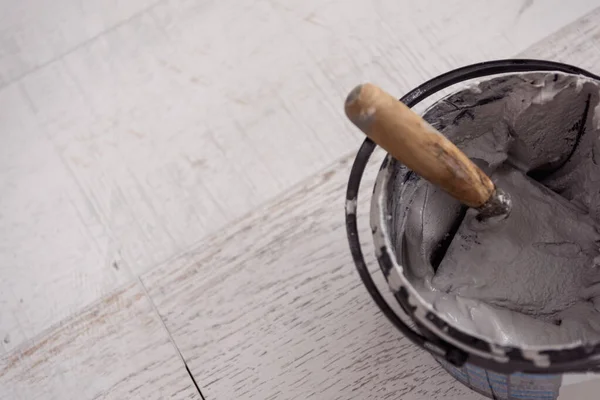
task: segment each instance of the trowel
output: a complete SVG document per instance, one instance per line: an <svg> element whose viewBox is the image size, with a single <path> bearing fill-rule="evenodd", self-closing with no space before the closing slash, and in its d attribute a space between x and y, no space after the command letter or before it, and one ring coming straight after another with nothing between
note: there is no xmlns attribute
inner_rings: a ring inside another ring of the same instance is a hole
<svg viewBox="0 0 600 400"><path fill-rule="evenodd" d="M593 221L568 201L510 165L501 166L489 177L448 139L402 103L375 85L366 83L353 89L345 101L345 112L349 119L370 138L400 162L426 180L440 188L470 208L454 235L448 239L448 245L434 279L444 283L445 264L459 265L452 272L460 277L452 279L453 287L441 287L444 291L475 299L479 298L489 303L553 321L558 321L556 314L581 299L592 296L594 285L600 282L598 268L589 268L598 253L599 234ZM523 281L531 283L535 290L510 291L510 287L523 286Z"/></svg>

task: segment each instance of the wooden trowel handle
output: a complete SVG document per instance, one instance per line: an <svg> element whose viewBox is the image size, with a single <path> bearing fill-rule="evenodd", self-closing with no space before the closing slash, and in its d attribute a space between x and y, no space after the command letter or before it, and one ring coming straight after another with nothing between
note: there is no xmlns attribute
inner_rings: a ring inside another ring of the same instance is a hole
<svg viewBox="0 0 600 400"><path fill-rule="evenodd" d="M375 85L367 83L356 87L348 96L345 105L345 111L348 118L370 138L399 161L428 181L440 187L464 204L476 208L483 206L495 192L495 186L486 174L482 171L450 141L405 105Z"/></svg>

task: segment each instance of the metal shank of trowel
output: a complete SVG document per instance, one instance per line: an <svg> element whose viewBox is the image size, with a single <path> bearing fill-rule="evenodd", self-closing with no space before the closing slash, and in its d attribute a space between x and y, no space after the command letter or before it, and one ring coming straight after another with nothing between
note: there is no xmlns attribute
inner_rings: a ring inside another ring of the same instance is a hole
<svg viewBox="0 0 600 400"><path fill-rule="evenodd" d="M448 139L401 102L375 85L367 83L358 86L349 93L345 103L345 112L350 120L371 139L395 158L426 180L439 187L464 204L479 211L478 219L488 219L494 217L504 218L510 213L511 201L509 195L495 186L491 179Z"/></svg>

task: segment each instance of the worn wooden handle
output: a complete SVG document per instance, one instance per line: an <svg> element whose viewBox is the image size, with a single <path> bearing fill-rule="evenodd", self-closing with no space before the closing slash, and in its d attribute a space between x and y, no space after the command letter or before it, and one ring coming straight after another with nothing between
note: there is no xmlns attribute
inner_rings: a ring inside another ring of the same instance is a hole
<svg viewBox="0 0 600 400"><path fill-rule="evenodd" d="M370 138L399 161L428 181L440 187L464 204L477 208L483 206L495 192L495 187L490 178L450 141L405 105L375 85L367 83L356 87L348 96L345 105L345 111L348 118Z"/></svg>

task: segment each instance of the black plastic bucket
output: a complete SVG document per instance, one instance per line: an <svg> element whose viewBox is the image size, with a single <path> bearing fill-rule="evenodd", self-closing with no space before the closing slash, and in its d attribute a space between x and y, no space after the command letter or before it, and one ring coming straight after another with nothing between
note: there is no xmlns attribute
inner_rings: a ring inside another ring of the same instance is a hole
<svg viewBox="0 0 600 400"><path fill-rule="evenodd" d="M435 311L423 303L403 274L402 267L397 261L403 258L397 254L398 249L391 244L389 228L381 216L387 212L385 203L372 206L371 223L378 261L391 290L407 316L415 323L416 329L411 329L388 305L374 283L365 263L358 236L356 207L361 178L371 155L376 146L371 140L367 139L360 148L351 170L346 197L346 215L347 233L352 255L361 278L372 297L382 311L401 332L416 345L431 353L455 378L473 389L492 398L503 399L558 399L564 373L600 372L600 343L582 345L529 347L523 348L494 343L448 322L437 315ZM600 82L600 77L574 66L541 60L499 60L475 64L455 70L430 80L412 91L399 100L412 107L443 89L474 79L483 78L489 79L498 75L535 72L548 74L555 73L578 75ZM410 181L412 172L400 169L389 155L382 164L373 196L381 195L382 187L391 179Z"/></svg>

